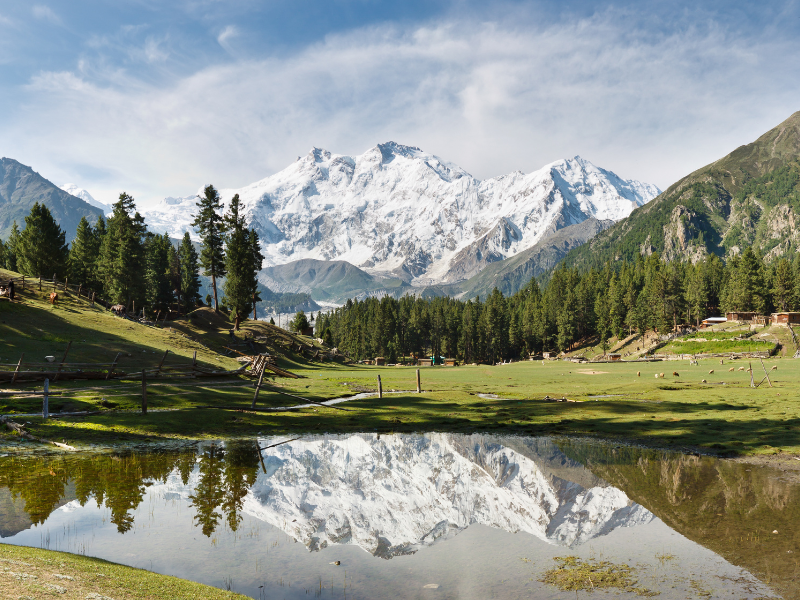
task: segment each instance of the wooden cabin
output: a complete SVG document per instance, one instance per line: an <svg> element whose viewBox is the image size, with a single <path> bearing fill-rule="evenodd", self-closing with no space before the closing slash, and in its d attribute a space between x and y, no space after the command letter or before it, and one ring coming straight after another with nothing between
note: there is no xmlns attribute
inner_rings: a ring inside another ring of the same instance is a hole
<svg viewBox="0 0 800 600"><path fill-rule="evenodd" d="M384 357L376 357L374 360L374 364L377 366L385 366L386 362Z"/></svg>
<svg viewBox="0 0 800 600"><path fill-rule="evenodd" d="M728 312L725 316L728 321L752 321L758 314L754 312Z"/></svg>
<svg viewBox="0 0 800 600"><path fill-rule="evenodd" d="M610 353L606 355L608 360L614 362L616 362L621 361L622 355L618 353Z"/></svg>
<svg viewBox="0 0 800 600"><path fill-rule="evenodd" d="M420 366L432 366L432 360L429 358L421 358L417 360L417 365Z"/></svg>
<svg viewBox="0 0 800 600"><path fill-rule="evenodd" d="M800 312L778 312L776 313L772 313L771 318L772 325L786 326L793 325L800 325Z"/></svg>
<svg viewBox="0 0 800 600"><path fill-rule="evenodd" d="M449 367L453 367L457 366L457 362L456 359L452 358L445 358L444 361L444 366Z"/></svg>

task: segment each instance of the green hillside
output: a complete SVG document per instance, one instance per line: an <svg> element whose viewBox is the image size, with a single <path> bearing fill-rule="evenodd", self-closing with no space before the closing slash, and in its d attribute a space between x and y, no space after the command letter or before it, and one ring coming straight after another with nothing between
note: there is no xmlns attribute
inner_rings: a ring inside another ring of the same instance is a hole
<svg viewBox="0 0 800 600"><path fill-rule="evenodd" d="M25 217L29 215L32 207L36 201L47 206L65 233L68 242L74 238L80 219L85 216L93 225L102 211L75 197L62 190L29 167L9 158L1 158L0 163L0 239L8 239L14 220L22 231L25 226Z"/></svg>
<svg viewBox="0 0 800 600"><path fill-rule="evenodd" d="M596 266L610 260L633 259L639 254L660 253L669 260L690 260L708 252L722 256L738 254L750 245L770 261L800 247L800 184L800 111L788 119L750 144L740 147L721 159L694 172L675 183L655 199L597 236L585 245L570 252L565 259L567 265Z"/></svg>

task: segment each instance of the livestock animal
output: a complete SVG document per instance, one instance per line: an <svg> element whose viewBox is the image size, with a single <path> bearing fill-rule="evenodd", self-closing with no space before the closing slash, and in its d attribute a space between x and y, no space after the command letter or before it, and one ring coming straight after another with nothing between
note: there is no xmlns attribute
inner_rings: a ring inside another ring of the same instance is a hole
<svg viewBox="0 0 800 600"><path fill-rule="evenodd" d="M126 309L124 305L118 304L117 305L113 305L110 309L115 315L120 316L126 313Z"/></svg>
<svg viewBox="0 0 800 600"><path fill-rule="evenodd" d="M640 377L640 371L637 371L637 377Z"/></svg>
<svg viewBox="0 0 800 600"><path fill-rule="evenodd" d="M693 359L691 359L689 364L692 365L699 365L698 361Z"/></svg>
<svg viewBox="0 0 800 600"><path fill-rule="evenodd" d="M679 377L680 376L678 372L676 371L675 371L671 374L675 377Z"/></svg>
<svg viewBox="0 0 800 600"><path fill-rule="evenodd" d="M777 365L773 365L775 366L772 366L770 370L772 371L773 370L777 370L778 366Z"/></svg>
<svg viewBox="0 0 800 600"><path fill-rule="evenodd" d="M707 381L708 380L704 379L703 378L702 383L707 383Z"/></svg>
<svg viewBox="0 0 800 600"><path fill-rule="evenodd" d="M659 376L659 378L664 378L664 373L660 373Z"/></svg>
<svg viewBox="0 0 800 600"><path fill-rule="evenodd" d="M745 369L745 367L744 366L740 366L738 369L738 371L744 371Z"/></svg>
<svg viewBox="0 0 800 600"><path fill-rule="evenodd" d="M713 374L714 372L713 368L712 370L709 370L709 374Z"/></svg>
<svg viewBox="0 0 800 600"><path fill-rule="evenodd" d="M658 373L654 374L654 376L657 380L658 377L658 374L656 374Z"/></svg>
<svg viewBox="0 0 800 600"><path fill-rule="evenodd" d="M51 305L58 306L58 295L56 292L52 292L49 296L49 301Z"/></svg>
<svg viewBox="0 0 800 600"><path fill-rule="evenodd" d="M733 367L731 367L727 370L730 372L736 371L735 370L735 368Z"/></svg>

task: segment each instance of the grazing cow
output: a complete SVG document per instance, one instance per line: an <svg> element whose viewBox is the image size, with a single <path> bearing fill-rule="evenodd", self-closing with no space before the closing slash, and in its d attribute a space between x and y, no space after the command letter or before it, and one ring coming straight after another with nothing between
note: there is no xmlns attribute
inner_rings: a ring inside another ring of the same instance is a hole
<svg viewBox="0 0 800 600"><path fill-rule="evenodd" d="M777 365L773 365L775 366L772 366L770 370L777 370L778 366Z"/></svg>
<svg viewBox="0 0 800 600"><path fill-rule="evenodd" d="M657 379L659 377L657 373L653 375L655 376L654 377Z"/></svg>
<svg viewBox="0 0 800 600"><path fill-rule="evenodd" d="M744 371L745 369L745 367L744 366L740 366L738 369L738 371Z"/></svg>
<svg viewBox="0 0 800 600"><path fill-rule="evenodd" d="M640 377L640 371L637 371L637 377Z"/></svg>
<svg viewBox="0 0 800 600"><path fill-rule="evenodd" d="M712 370L709 370L709 374L713 374L714 372L713 368Z"/></svg>
<svg viewBox="0 0 800 600"><path fill-rule="evenodd" d="M58 295L56 292L52 292L49 296L49 301L51 305L58 306Z"/></svg>
<svg viewBox="0 0 800 600"><path fill-rule="evenodd" d="M126 312L126 308L124 305L118 304L116 305L111 306L110 310L117 316L121 316L125 314Z"/></svg>
<svg viewBox="0 0 800 600"><path fill-rule="evenodd" d="M735 370L735 368L733 367L731 367L727 370L730 372L736 371Z"/></svg>
<svg viewBox="0 0 800 600"><path fill-rule="evenodd" d="M674 371L673 374L674 377L678 377L680 376L678 372Z"/></svg>
<svg viewBox="0 0 800 600"><path fill-rule="evenodd" d="M664 376L664 373L659 373L659 378L664 378L665 374Z"/></svg>

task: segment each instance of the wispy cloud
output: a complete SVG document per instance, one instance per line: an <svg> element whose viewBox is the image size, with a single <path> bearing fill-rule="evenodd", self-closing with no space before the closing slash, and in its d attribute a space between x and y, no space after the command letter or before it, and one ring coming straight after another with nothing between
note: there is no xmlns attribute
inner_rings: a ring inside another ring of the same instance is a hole
<svg viewBox="0 0 800 600"><path fill-rule="evenodd" d="M35 18L48 21L54 24L61 24L61 20L59 16L49 7L45 5L34 5L32 9L32 13Z"/></svg>
<svg viewBox="0 0 800 600"><path fill-rule="evenodd" d="M239 35L239 31L235 26L229 25L224 28L218 36L217 39L219 45L223 47L226 51L231 52L230 41Z"/></svg>
<svg viewBox="0 0 800 600"><path fill-rule="evenodd" d="M240 186L280 169L314 144L340 153L359 153L386 139L420 146L458 164L482 178L517 170L530 171L559 158L580 154L606 168L665 187L679 177L749 141L796 110L800 89L800 65L774 58L796 56L798 41L776 37L757 39L708 23L654 36L637 28L625 14L611 11L584 20L547 26L450 20L408 29L392 27L366 28L330 37L291 56L237 61L202 69L167 86L150 84L117 70L103 80L78 73L40 73L29 85L30 109L0 135L27 152L26 144L59 149L63 154L51 159L67 181L70 161L105 168L119 175L119 187L149 196L186 194L209 182L226 187ZM225 29L217 39L222 46L233 34Z"/></svg>

